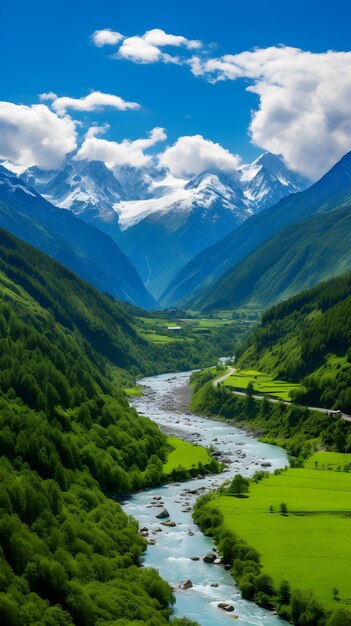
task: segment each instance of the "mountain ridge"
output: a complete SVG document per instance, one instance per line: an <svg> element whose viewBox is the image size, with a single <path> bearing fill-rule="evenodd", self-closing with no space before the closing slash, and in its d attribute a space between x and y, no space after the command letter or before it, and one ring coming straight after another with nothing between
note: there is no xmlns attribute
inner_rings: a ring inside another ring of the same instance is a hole
<svg viewBox="0 0 351 626"><path fill-rule="evenodd" d="M160 298L161 303L165 306L170 306L174 304L197 298L199 293L209 286L281 229L315 214L332 210L337 206L341 208L351 199L351 151L337 163L318 181L304 191L291 194L271 207L245 221L232 233L210 247L201 252L185 266L168 286Z"/></svg>
<svg viewBox="0 0 351 626"><path fill-rule="evenodd" d="M145 288L136 270L124 254L110 237L92 225L83 222L69 212L59 209L48 202L13 173L0 166L0 225L9 230L22 239L32 244L64 264L100 290L145 308L153 308L155 301Z"/></svg>
<svg viewBox="0 0 351 626"><path fill-rule="evenodd" d="M176 178L167 171L153 167L138 169L125 167L113 172L102 163L77 161L73 156L69 157L59 171L48 171L31 168L22 174L22 179L30 183L51 202L64 209L72 211L77 217L92 223L110 236L133 263L147 287L157 300L176 274L195 256L205 248L222 239L252 215L281 197L305 186L307 182L287 169L281 157L265 153L252 163L232 172L226 173L214 169L206 170L190 178ZM166 258L168 249L172 260Z"/></svg>

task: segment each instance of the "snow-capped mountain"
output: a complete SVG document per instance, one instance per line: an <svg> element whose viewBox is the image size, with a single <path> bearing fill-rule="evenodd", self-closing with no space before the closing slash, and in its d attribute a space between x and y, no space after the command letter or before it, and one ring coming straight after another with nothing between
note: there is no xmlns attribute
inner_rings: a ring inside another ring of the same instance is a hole
<svg viewBox="0 0 351 626"><path fill-rule="evenodd" d="M24 172L21 177L27 184L34 188L47 200L56 206L69 210L77 216L87 222L92 223L102 230L110 233L119 230L118 223L118 216L112 207L121 200L126 198L125 192L120 182L108 168L101 162L94 162L76 161L69 155L59 170L45 170L33 167Z"/></svg>
<svg viewBox="0 0 351 626"><path fill-rule="evenodd" d="M240 180L244 194L247 199L253 205L255 214L256 213L275 204L284 197L290 194L304 190L308 185L308 181L296 173L289 170L280 156L266 152L250 164L245 165L240 168Z"/></svg>
<svg viewBox="0 0 351 626"><path fill-rule="evenodd" d="M157 297L183 265L206 247L211 245L231 232L250 216L275 203L289 193L303 189L307 184L299 176L289 171L281 157L266 153L250 164L228 174L214 170L205 171L190 179L176 178L166 170L153 167L138 169L124 166L113 172L100 162L82 162L69 155L59 171L45 171L34 167L23 173L22 178L53 204L64 209L68 209L85 221L90 222L111 236L136 267L151 293Z"/></svg>
<svg viewBox="0 0 351 626"><path fill-rule="evenodd" d="M189 181L174 178L168 173L162 181L153 181L150 192L151 197L144 200L134 201L122 201L115 207L119 214L119 222L121 231L118 244L138 270L148 289L157 297L177 271L199 251L217 241L233 230L244 220L252 214L252 210L235 178L231 179L217 172L204 172Z"/></svg>
<svg viewBox="0 0 351 626"><path fill-rule="evenodd" d="M166 215L183 214L187 216L195 209L201 210L211 216L213 220L218 220L215 207L229 212L234 218L240 222L252 213L251 204L245 197L240 186L235 178L231 179L223 174L218 172L206 171L189 180L177 178L166 172L164 178L151 181L148 191L148 196L143 199L134 199L117 202L114 207L119 216L121 231L130 228L147 217L154 215L161 219Z"/></svg>

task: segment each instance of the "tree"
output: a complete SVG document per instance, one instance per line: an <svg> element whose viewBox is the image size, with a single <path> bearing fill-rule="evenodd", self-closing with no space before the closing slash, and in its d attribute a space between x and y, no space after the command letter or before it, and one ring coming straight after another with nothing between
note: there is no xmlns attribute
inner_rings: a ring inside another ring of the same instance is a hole
<svg viewBox="0 0 351 626"><path fill-rule="evenodd" d="M291 596L290 585L288 581L284 580L283 580L280 585L278 591L278 600L279 604L284 605L289 605Z"/></svg>
<svg viewBox="0 0 351 626"><path fill-rule="evenodd" d="M228 492L232 495L239 497L248 492L249 490L249 480L244 478L241 474L237 474L232 480L229 487Z"/></svg>
<svg viewBox="0 0 351 626"><path fill-rule="evenodd" d="M333 596L333 599L336 600L337 600L339 595L339 592L338 588L334 587L332 592Z"/></svg>
<svg viewBox="0 0 351 626"><path fill-rule="evenodd" d="M285 515L284 516L288 515L288 508L286 504L285 503L281 503L280 506L280 511L281 515Z"/></svg>
<svg viewBox="0 0 351 626"><path fill-rule="evenodd" d="M274 512L274 508L273 505L270 505L269 509L270 513L273 513Z"/></svg>

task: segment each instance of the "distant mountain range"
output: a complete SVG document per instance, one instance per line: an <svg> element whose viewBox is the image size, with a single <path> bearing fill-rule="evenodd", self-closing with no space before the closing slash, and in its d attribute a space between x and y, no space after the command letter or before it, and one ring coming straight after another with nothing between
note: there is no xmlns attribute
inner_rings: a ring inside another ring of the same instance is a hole
<svg viewBox="0 0 351 626"><path fill-rule="evenodd" d="M327 174L305 191L292 194L271 207L245 221L236 230L220 241L204 250L186 265L172 281L161 298L163 305L168 306L185 301L192 306L233 306L234 302L249 300L269 304L306 286L311 286L320 279L336 275L340 269L344 271L349 267L347 257L343 262L343 253L351 243L347 212L351 199L351 153L347 153ZM296 229L285 230L280 237L279 233L285 226L301 223ZM217 280L227 272L229 273L222 282ZM307 218L315 218L315 233L313 220L303 223ZM321 214L334 213L324 220ZM344 213L337 213L334 209L344 209ZM326 258L320 259L322 251ZM343 231L341 224L346 220ZM256 288L261 294L258 299ZM250 256L256 250L256 256ZM331 259L335 261L334 269ZM266 242L266 246L259 249Z"/></svg>
<svg viewBox="0 0 351 626"><path fill-rule="evenodd" d="M81 162L70 155L59 170L29 169L19 177L0 167L0 225L59 260L102 291L145 308L177 306L188 306L205 309L228 308L248 304L264 307L351 268L351 211L351 153L346 154L328 173L306 190L307 181L288 170L281 157L265 153L252 163L228 174L214 170L204 171L190 179L176 178L164 169L123 167L113 172L100 162Z"/></svg>
<svg viewBox="0 0 351 626"><path fill-rule="evenodd" d="M0 225L25 241L45 252L68 267L100 290L123 300L145 308L153 308L155 301L145 288L137 272L128 259L111 238L93 226L82 222L69 211L64 211L52 205L37 192L16 175L0 165Z"/></svg>
<svg viewBox="0 0 351 626"><path fill-rule="evenodd" d="M175 178L167 171L154 168L140 169L124 167L114 174L101 162L88 162L77 161L70 155L59 170L49 171L31 168L22 174L22 179L33 187L49 201L57 206L70 211L83 220L92 223L112 237L136 268L149 291L158 298L181 269L201 251L229 234L249 217L270 206L283 197L306 187L308 183L303 178L289 171L280 157L266 153L252 163L228 174L216 171L205 171L190 180Z"/></svg>

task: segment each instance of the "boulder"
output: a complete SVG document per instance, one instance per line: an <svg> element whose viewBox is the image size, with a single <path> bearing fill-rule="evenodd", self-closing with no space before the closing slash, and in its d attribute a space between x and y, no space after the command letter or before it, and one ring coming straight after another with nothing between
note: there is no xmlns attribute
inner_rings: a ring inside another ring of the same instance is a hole
<svg viewBox="0 0 351 626"><path fill-rule="evenodd" d="M221 609L227 612L233 612L234 610L234 606L229 603L223 602L219 602L217 606Z"/></svg>
<svg viewBox="0 0 351 626"><path fill-rule="evenodd" d="M214 588L218 588L219 586L219 584L217 583L212 583L210 586Z"/></svg>
<svg viewBox="0 0 351 626"><path fill-rule="evenodd" d="M145 526L141 528L140 531L141 532L148 532L149 528L148 530L148 527Z"/></svg>
<svg viewBox="0 0 351 626"><path fill-rule="evenodd" d="M173 521L168 520L164 522L160 522L162 523L162 525L169 527L175 527L176 525L177 524Z"/></svg>
<svg viewBox="0 0 351 626"><path fill-rule="evenodd" d="M199 557L195 556L189 558L193 561L199 561L200 559Z"/></svg>
<svg viewBox="0 0 351 626"><path fill-rule="evenodd" d="M164 519L170 516L166 508L164 507L162 507L162 508L158 514L156 514L156 517L159 519Z"/></svg>
<svg viewBox="0 0 351 626"><path fill-rule="evenodd" d="M219 557L217 558L212 562L217 565L221 565L223 562L223 561L222 557Z"/></svg>
<svg viewBox="0 0 351 626"><path fill-rule="evenodd" d="M203 561L206 563L214 563L215 559L216 561L217 555L213 552L209 552L211 553L208 553L203 557Z"/></svg>
<svg viewBox="0 0 351 626"><path fill-rule="evenodd" d="M193 587L193 584L191 580L189 579L185 581L182 581L180 584L180 589L186 590Z"/></svg>

